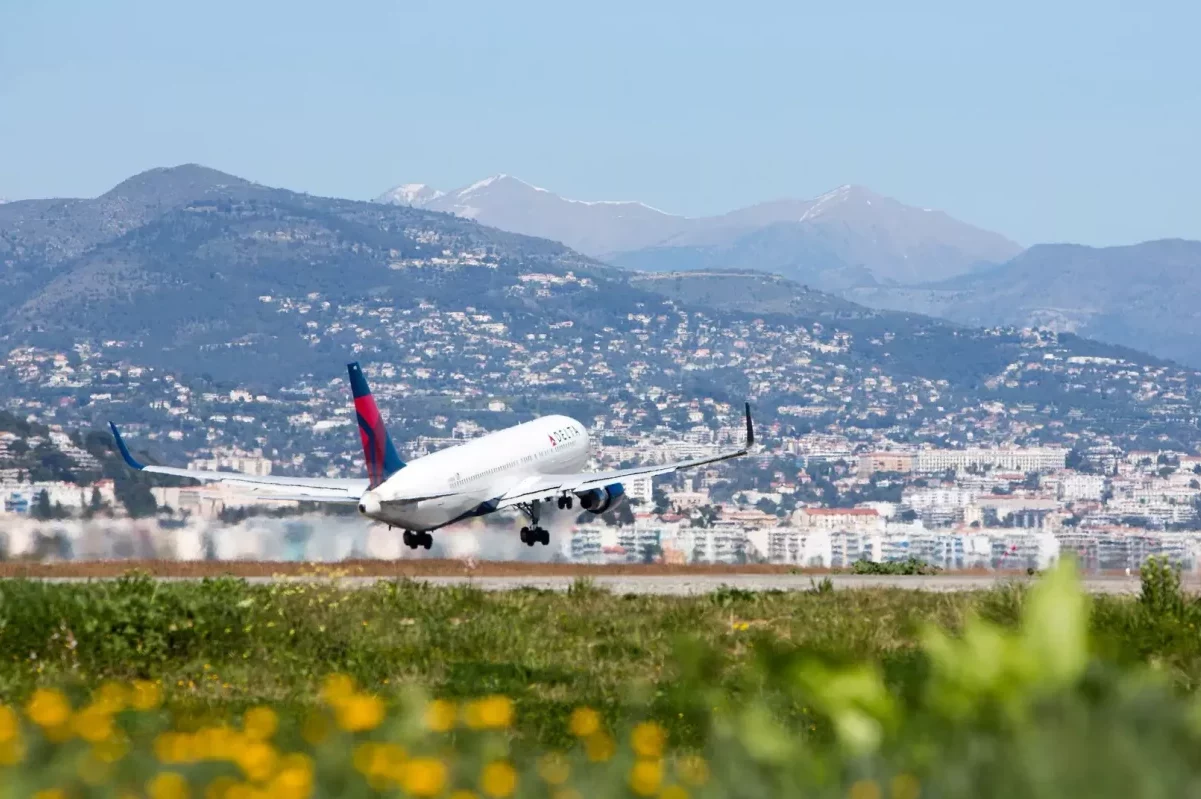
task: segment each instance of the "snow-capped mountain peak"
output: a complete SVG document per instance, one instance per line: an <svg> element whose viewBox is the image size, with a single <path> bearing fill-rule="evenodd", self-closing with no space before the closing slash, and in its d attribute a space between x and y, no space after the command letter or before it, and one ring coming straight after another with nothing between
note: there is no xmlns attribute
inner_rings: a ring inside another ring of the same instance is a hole
<svg viewBox="0 0 1201 799"><path fill-rule="evenodd" d="M376 202L399 205L415 206L419 207L440 197L444 196L445 192L421 183L407 183L395 187L376 198Z"/></svg>

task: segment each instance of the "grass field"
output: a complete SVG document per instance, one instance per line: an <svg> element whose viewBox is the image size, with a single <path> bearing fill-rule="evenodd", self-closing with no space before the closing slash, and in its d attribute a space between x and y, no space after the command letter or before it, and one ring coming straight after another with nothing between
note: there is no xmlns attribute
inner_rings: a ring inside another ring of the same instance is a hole
<svg viewBox="0 0 1201 799"><path fill-rule="evenodd" d="M152 687L179 729L217 728L253 708L269 707L296 748L310 746L297 736L314 713L342 714L322 692L329 674L341 674L388 713L368 729L341 731L342 765L363 782L329 793L335 761L311 752L316 795L373 795L366 755L354 764L353 746L403 739L406 753L428 748L446 763L472 763L472 790L488 794L481 775L489 757L512 765L520 779L508 795L551 796L559 789L538 774L546 752L564 752L596 795L660 795L669 784L686 793L717 796L807 795L903 796L915 779L927 795L1063 795L1087 784L1093 797L1131 786L1131 769L1154 768L1164 796L1185 795L1201 783L1201 710L1193 696L1201 676L1201 606L1181 592L1174 572L1149 571L1140 598L1084 597L1066 576L1031 590L1016 587L960 594L876 590L752 593L726 589L701 597L618 596L580 580L566 593L531 590L495 592L398 580L349 591L333 583L250 584L231 578L167 584L142 576L85 584L0 581L0 701L27 711L38 687L61 689L82 715L105 682ZM495 730L468 723L443 734L442 749L411 730L429 713L429 697L447 700L461 713L479 696L512 709ZM22 785L66 767L54 759L72 743L30 745ZM579 709L587 707L621 744L607 757L594 759L595 739L579 733ZM699 785L680 781L685 756L703 756L711 777ZM173 764L161 754L130 772L140 792L156 770ZM99 796L119 781L87 783L75 762L71 785ZM632 774L644 759L662 771L647 792ZM664 734L671 750L644 757L637 741ZM377 774L376 788L404 787L402 766L391 783ZM30 742L53 727L26 721ZM186 763L177 773L198 779L200 765ZM985 777L996 789L963 791ZM4 763L4 717L0 713L0 764ZM1096 756L1108 762L1084 770L1084 759ZM89 752L82 733L67 737ZM245 767L234 774L253 787ZM1036 791L1043 782L1060 793Z"/></svg>

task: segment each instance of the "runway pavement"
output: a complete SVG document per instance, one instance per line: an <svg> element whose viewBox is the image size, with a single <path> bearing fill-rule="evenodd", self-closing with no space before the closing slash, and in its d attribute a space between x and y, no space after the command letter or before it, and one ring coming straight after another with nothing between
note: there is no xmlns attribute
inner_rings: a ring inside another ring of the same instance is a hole
<svg viewBox="0 0 1201 799"><path fill-rule="evenodd" d="M823 577L803 574L699 574L695 575L599 575L591 578L592 585L620 594L692 595L708 593L726 587L752 591L783 590L810 590L821 583ZM900 576L862 575L837 575L828 576L835 590L878 588L892 588L944 592L954 592L987 589L1014 582L1030 582L1026 577L973 575ZM569 576L444 576L417 576L412 579L442 586L467 585L490 591L529 588L566 591L577 579ZM335 580L341 585L356 588L369 587L384 577L331 577L319 576L300 576L248 577L246 581L254 583L291 582L329 582ZM1085 577L1084 583L1089 592L1109 594L1138 594L1141 585L1136 577ZM39 578L49 582L82 582L90 578L60 577ZM192 578L160 577L164 582ZM1196 590L1199 586L1186 584L1186 588Z"/></svg>

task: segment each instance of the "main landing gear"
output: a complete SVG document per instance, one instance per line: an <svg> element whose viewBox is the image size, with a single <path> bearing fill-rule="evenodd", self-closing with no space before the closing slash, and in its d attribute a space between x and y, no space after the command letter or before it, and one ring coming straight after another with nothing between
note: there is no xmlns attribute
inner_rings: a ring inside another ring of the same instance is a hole
<svg viewBox="0 0 1201 799"><path fill-rule="evenodd" d="M432 535L428 532L415 532L406 530L403 534L403 540L406 545L412 549L423 547L428 551L432 546Z"/></svg>
<svg viewBox="0 0 1201 799"><path fill-rule="evenodd" d="M523 527L520 532L520 540L531 547L538 543L549 546L549 532L538 525L541 507L538 500L528 503L522 503L517 506L535 523L533 527Z"/></svg>
<svg viewBox="0 0 1201 799"><path fill-rule="evenodd" d="M549 545L549 532L543 528L539 527L530 528L528 527L523 527L520 532L521 541L531 547L538 542L544 545Z"/></svg>

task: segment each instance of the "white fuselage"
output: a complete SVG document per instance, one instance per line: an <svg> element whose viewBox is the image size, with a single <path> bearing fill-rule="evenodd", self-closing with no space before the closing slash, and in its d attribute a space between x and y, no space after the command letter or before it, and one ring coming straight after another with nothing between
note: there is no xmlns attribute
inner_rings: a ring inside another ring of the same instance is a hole
<svg viewBox="0 0 1201 799"><path fill-rule="evenodd" d="M489 503L508 491L519 489L523 481L542 475L574 474L580 472L588 461L590 448L587 430L580 422L565 416L553 415L517 425L431 454L411 462L364 496L366 515L378 521L416 532L433 530L460 519L485 514L494 509ZM397 497L433 497L414 501L396 501Z"/></svg>

